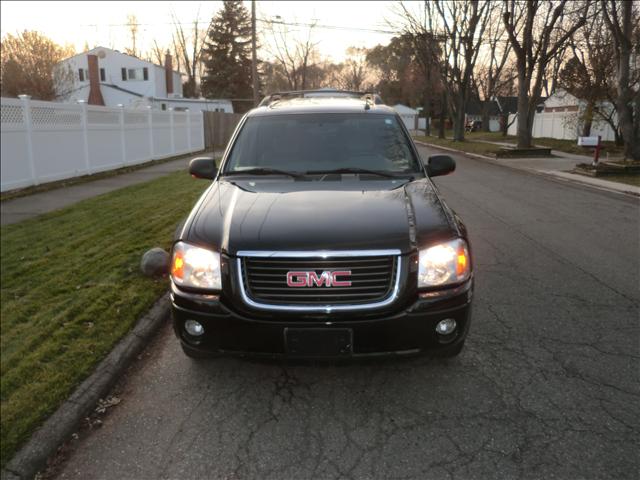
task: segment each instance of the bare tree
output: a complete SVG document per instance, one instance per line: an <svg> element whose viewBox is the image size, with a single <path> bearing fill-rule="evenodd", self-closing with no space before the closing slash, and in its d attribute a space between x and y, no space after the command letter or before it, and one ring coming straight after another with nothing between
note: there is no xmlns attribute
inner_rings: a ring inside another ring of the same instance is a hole
<svg viewBox="0 0 640 480"><path fill-rule="evenodd" d="M482 129L487 132L489 131L490 109L492 99L502 91L513 81L514 75L507 62L511 52L511 45L506 41L506 31L500 19L501 10L495 7L490 13L491 18L485 32L485 48L482 48L473 75L473 81L478 97L481 101Z"/></svg>
<svg viewBox="0 0 640 480"><path fill-rule="evenodd" d="M640 57L640 16L633 3L629 1L619 2L612 0L601 0L602 10L605 22L612 36L615 53L616 71L616 108L625 147L624 151L625 157L635 160L640 160L640 68L638 64ZM632 71L632 53L635 67Z"/></svg>
<svg viewBox="0 0 640 480"><path fill-rule="evenodd" d="M610 107L615 103L615 55L611 33L606 26L600 3L594 3L584 8L591 8L594 14L590 14L585 27L577 31L568 41L568 47L572 55L565 63L558 76L558 85L577 98L584 101L586 105L579 118L582 128L582 136L590 136L593 121L599 119L608 123L615 133L617 143L622 144L614 108Z"/></svg>
<svg viewBox="0 0 640 480"><path fill-rule="evenodd" d="M174 32L172 37L173 43L173 49L177 64L177 68L184 71L187 75L187 79L183 87L183 92L185 97L199 97L198 81L202 74L203 63L201 61L208 32L211 27L211 23L207 24L206 29L198 20L199 10L192 25L191 33L188 35L174 13L172 13L172 18L174 26Z"/></svg>
<svg viewBox="0 0 640 480"><path fill-rule="evenodd" d="M269 50L274 59L275 63L279 66L287 82L289 88L293 90L303 90L307 88L307 77L309 72L309 68L314 65L317 55L317 47L318 43L312 40L315 23L308 28L306 39L302 40L298 40L293 38L287 25L281 21L271 21L269 31L272 37L273 45Z"/></svg>
<svg viewBox="0 0 640 480"><path fill-rule="evenodd" d="M465 111L472 85L472 77L487 25L491 17L490 13L495 4L488 2L481 2L474 0L464 2L441 0L433 0L434 9L426 8L427 15L437 16L433 24L439 24L443 35L441 44L444 57L443 61L446 65L441 69L445 86L447 91L448 103L453 119L453 141L464 141L464 129Z"/></svg>
<svg viewBox="0 0 640 480"><path fill-rule="evenodd" d="M338 66L338 70L335 81L339 87L348 90L359 91L363 89L367 81L368 73L368 65L366 57L368 49L360 47L350 47L346 49L347 57L344 63Z"/></svg>
<svg viewBox="0 0 640 480"><path fill-rule="evenodd" d="M2 40L0 49L1 53L0 83L2 96L14 97L20 94L28 94L39 100L52 100L68 92L73 85L74 72L58 63L62 60L71 56L75 53L73 47L58 45L50 39L35 31L24 31L16 35L7 34Z"/></svg>
<svg viewBox="0 0 640 480"><path fill-rule="evenodd" d="M400 28L404 33L404 37L409 40L414 50L416 62L424 78L423 95L423 112L426 118L426 135L430 135L430 121L433 99L434 81L441 73L439 59L441 50L438 44L438 39L434 32L434 23L436 16L434 12L434 4L424 0L423 9L413 12L404 3L400 3L396 13L400 18Z"/></svg>
<svg viewBox="0 0 640 480"><path fill-rule="evenodd" d="M518 2L514 0L504 0L503 22L516 58L518 81L518 137L517 144L519 148L531 148L533 122L536 109L541 97L545 73L549 65L566 45L567 40L586 23L586 10L575 8L569 16L566 11L567 0L554 1L550 0L532 0L525 2ZM581 5L576 3L574 7Z"/></svg>
<svg viewBox="0 0 640 480"><path fill-rule="evenodd" d="M166 49L161 47L154 38L153 45L151 49L146 56L146 60L159 65L162 65L164 61L164 57Z"/></svg>

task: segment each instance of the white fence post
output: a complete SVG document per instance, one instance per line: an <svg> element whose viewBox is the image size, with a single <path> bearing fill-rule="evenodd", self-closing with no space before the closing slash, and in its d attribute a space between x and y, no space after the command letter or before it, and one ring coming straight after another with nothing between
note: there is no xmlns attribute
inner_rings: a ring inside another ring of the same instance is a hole
<svg viewBox="0 0 640 480"><path fill-rule="evenodd" d="M34 185L38 185L39 183L38 177L36 173L33 146L33 125L31 115L31 96L23 94L18 97L22 101L23 111L23 117L25 128L25 132L27 151L27 159L32 179Z"/></svg>
<svg viewBox="0 0 640 480"><path fill-rule="evenodd" d="M123 163L122 161L124 167L127 163L126 147L125 130L125 112L123 104L117 104L120 109L119 116L120 129L121 147L121 152Z"/></svg>
<svg viewBox="0 0 640 480"><path fill-rule="evenodd" d="M80 104L81 111L83 139L83 150L86 170L87 174L92 174L91 168L89 151L88 130L88 106L85 100L78 100L78 104Z"/></svg>
<svg viewBox="0 0 640 480"><path fill-rule="evenodd" d="M192 145L191 128L192 130L191 123L191 113L188 108L185 111L186 115L187 135L187 139L188 151L192 153Z"/></svg>
<svg viewBox="0 0 640 480"><path fill-rule="evenodd" d="M150 159L153 160L154 158L154 149L153 126L153 113L152 106L147 106L148 112L148 119L149 141L150 155Z"/></svg>
<svg viewBox="0 0 640 480"><path fill-rule="evenodd" d="M168 110L169 110L170 120L170 133L171 131L170 137L171 155L175 155L176 152L175 147L175 142L174 121L174 110L171 106Z"/></svg>

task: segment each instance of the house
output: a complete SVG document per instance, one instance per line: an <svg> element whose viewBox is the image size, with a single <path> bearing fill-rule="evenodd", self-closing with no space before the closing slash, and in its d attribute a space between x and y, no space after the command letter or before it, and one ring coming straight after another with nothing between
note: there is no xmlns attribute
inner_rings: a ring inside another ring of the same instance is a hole
<svg viewBox="0 0 640 480"><path fill-rule="evenodd" d="M85 101L91 105L101 105L111 107L122 105L126 107L139 108L150 107L163 110L171 108L178 110L207 110L232 112L233 108L230 100L186 99L182 98L182 74L173 68L172 56L167 52L163 66L105 47L97 47L88 51L68 58L57 64L55 68L56 88L60 101L70 102Z"/></svg>
<svg viewBox="0 0 640 480"><path fill-rule="evenodd" d="M420 113L416 110L404 105L400 104L396 104L393 108L399 115L408 130L412 131L416 130L418 115Z"/></svg>
<svg viewBox="0 0 640 480"><path fill-rule="evenodd" d="M537 107L531 135L535 138L551 138L571 140L575 140L582 134L584 119L584 114L587 107L587 102L576 97L562 89L558 89ZM608 122L603 119L601 115L596 114L591 124L590 134L594 136L601 136L603 140L611 141L615 139L615 133ZM595 109L607 116L611 116L612 121L616 122L615 106L608 102L598 102ZM518 121L517 117L510 116L509 128L508 132L511 136L516 134Z"/></svg>
<svg viewBox="0 0 640 480"><path fill-rule="evenodd" d="M481 101L475 97L468 100L465 112L465 124L475 121L483 121L483 108L488 108L489 118L489 130L493 132L500 130L500 111L497 103L493 100Z"/></svg>

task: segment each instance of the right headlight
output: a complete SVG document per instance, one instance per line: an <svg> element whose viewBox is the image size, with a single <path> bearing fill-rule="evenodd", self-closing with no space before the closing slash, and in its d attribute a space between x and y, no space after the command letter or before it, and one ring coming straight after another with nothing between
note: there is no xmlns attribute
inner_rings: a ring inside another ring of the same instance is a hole
<svg viewBox="0 0 640 480"><path fill-rule="evenodd" d="M179 286L212 290L221 290L220 255L218 252L195 246L182 242L177 242L174 246L171 267L171 279Z"/></svg>
<svg viewBox="0 0 640 480"><path fill-rule="evenodd" d="M467 244L464 240L459 238L432 246L419 251L418 288L441 286L463 282L469 278L471 270L470 261Z"/></svg>

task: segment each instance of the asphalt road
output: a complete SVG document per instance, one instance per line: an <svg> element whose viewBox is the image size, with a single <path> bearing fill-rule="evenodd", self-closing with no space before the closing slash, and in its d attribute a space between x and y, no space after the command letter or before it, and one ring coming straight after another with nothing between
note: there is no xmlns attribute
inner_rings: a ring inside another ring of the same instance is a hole
<svg viewBox="0 0 640 480"><path fill-rule="evenodd" d="M530 478L549 479L638 478L640 462L639 314L640 296L640 208L637 200L571 185L457 156L458 172L436 181L449 204L463 217L471 233L477 263L474 317L466 348L458 359L446 360L422 358L341 366L293 365L226 359L196 362L184 357L170 329L165 327L145 362L134 370L123 389L122 401L104 420L104 425L83 438L58 477L87 479L206 478L314 479L333 478L395 478L446 479Z"/></svg>

